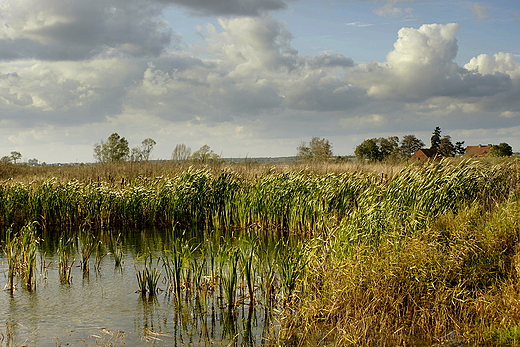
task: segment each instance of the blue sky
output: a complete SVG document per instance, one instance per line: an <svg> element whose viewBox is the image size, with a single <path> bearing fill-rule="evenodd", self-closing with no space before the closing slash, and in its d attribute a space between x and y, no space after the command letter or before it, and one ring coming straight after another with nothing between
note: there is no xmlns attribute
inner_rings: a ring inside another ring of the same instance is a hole
<svg viewBox="0 0 520 347"><path fill-rule="evenodd" d="M414 134L428 143L433 129L438 126L455 141L465 141L467 145L507 142L520 151L520 13L519 1L331 0L4 0L0 6L0 157L19 150L26 159L35 158L47 162L92 162L94 145L116 131L134 146L150 136L158 142L151 157L167 160L177 144L184 143L194 151L205 144L224 157L294 156L298 144L315 136L328 138L333 144L334 155L348 155L366 138Z"/></svg>

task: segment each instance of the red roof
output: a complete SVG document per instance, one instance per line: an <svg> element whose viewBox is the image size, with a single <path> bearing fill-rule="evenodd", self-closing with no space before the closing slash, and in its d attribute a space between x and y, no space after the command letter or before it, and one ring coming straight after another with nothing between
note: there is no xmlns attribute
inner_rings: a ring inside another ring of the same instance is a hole
<svg viewBox="0 0 520 347"><path fill-rule="evenodd" d="M434 159L438 157L441 157L442 155L439 151L439 149L419 149L414 153L410 159L413 160L419 160Z"/></svg>
<svg viewBox="0 0 520 347"><path fill-rule="evenodd" d="M468 146L466 147L465 156L475 157L478 156L486 156L489 152L492 146L493 145L482 146L484 145L480 145L476 146Z"/></svg>

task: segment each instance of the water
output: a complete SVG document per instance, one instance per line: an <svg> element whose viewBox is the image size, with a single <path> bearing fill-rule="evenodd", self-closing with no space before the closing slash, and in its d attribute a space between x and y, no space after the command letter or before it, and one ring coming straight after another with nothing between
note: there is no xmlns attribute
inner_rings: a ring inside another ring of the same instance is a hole
<svg viewBox="0 0 520 347"><path fill-rule="evenodd" d="M183 292L179 299L170 291L163 275L159 283L160 293L151 297L137 293L136 269L141 265L136 260L144 249L159 256L164 253L164 245L170 242L168 234L155 231L151 233L136 232L121 239L124 257L123 265L117 268L112 254L100 257L109 252L105 249L98 252L99 266L96 265L96 253L91 256L88 275L82 272L77 248L71 251L71 261L75 259L71 271L71 283L61 283L56 252L56 240L44 236L39 249L36 289L32 291L24 290L19 283L13 294L8 290L0 291L0 347L3 333L4 341L29 346L123 346L258 346L266 344L266 340L275 328L271 315L266 314L262 305L238 305L235 311L229 312L218 291L208 291L205 295ZM7 284L7 259L0 254L0 286ZM105 247L109 239L100 237L96 240L104 240ZM157 260L156 266L163 272Z"/></svg>

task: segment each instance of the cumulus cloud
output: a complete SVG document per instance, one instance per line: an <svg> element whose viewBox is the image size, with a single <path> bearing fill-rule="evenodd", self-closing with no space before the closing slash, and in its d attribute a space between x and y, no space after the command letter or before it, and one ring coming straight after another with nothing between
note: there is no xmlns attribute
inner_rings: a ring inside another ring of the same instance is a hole
<svg viewBox="0 0 520 347"><path fill-rule="evenodd" d="M0 28L0 60L30 59L51 60L76 60L89 59L110 49L134 56L157 56L165 51L176 39L171 28L163 21L159 19L162 9L160 5L138 0L91 0L87 1L75 0L64 2L60 0L21 0L19 1L7 1L0 5L0 16L3 24Z"/></svg>
<svg viewBox="0 0 520 347"><path fill-rule="evenodd" d="M81 2L71 1L64 10L57 7L58 0L41 0L48 8L33 0L21 0L8 9L2 2L2 16L7 15L9 25L0 29L0 54L4 60L0 65L0 135L6 135L8 126L36 127L38 132L20 131L8 141L22 143L25 139L57 136L64 126L97 129L96 138L83 141L92 144L108 136L102 132L117 131L126 137L125 130L141 135L140 141L156 133L166 139L176 136L186 139L225 136L227 141L246 138L254 144L260 139L296 136L294 129L308 136L344 133L354 134L383 128L387 131L414 131L414 127L435 127L440 119L449 119L463 124L474 118L483 127L509 126L518 120L520 112L520 67L512 54L479 55L461 67L456 62L458 24L430 24L399 30L393 50L388 53L386 61L357 64L344 53L324 53L313 56L302 56L292 45L292 35L283 23L261 11L278 2L248 2L260 8L254 15L219 19L217 25L208 24L200 29L204 41L195 47L185 47L184 51L166 49L173 38L171 30L163 28L158 18L162 7L174 2L153 2L133 0L93 0L90 15L102 12L106 16L92 20L96 28L86 29L83 40L75 40L80 34L71 29L85 25L88 16L80 14ZM139 36L129 33L129 38L115 28L129 28L131 20L141 26ZM191 6L200 9L231 4L224 1L214 3L198 1ZM146 37L160 37L164 34L171 41L156 39L156 49L146 45ZM36 6L38 12L25 11L30 4Z"/></svg>
<svg viewBox="0 0 520 347"><path fill-rule="evenodd" d="M180 5L186 7L199 14L208 15L231 15L254 16L260 15L268 11L284 9L287 7L287 2L292 0L155 0L161 3Z"/></svg>
<svg viewBox="0 0 520 347"><path fill-rule="evenodd" d="M459 28L457 24L441 25L437 24L422 25L419 29L407 28L399 29L398 39L394 45L394 50L388 53L386 64L369 64L362 67L364 83L370 95L377 97L386 98L396 96L400 98L413 100L427 98L435 94L441 89L446 77L458 73L458 67L453 61L457 53L458 47L455 35Z"/></svg>

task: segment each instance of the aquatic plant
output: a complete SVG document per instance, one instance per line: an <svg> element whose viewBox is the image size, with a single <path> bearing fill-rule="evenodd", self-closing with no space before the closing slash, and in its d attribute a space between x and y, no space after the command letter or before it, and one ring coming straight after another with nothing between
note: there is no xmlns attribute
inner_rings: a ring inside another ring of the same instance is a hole
<svg viewBox="0 0 520 347"><path fill-rule="evenodd" d="M15 288L15 276L19 276L24 286L28 290L34 290L36 286L36 280L35 276L37 259L37 247L40 240L36 233L36 228L34 223L29 223L23 227L20 231L15 234L11 227L7 231L3 249L7 259L8 265L8 279L7 288L12 292Z"/></svg>
<svg viewBox="0 0 520 347"><path fill-rule="evenodd" d="M60 282L63 284L70 284L71 279L72 277L71 273L74 261L69 258L71 254L71 249L73 242L73 237L67 238L63 235L58 239L58 246L57 250L58 254L58 262Z"/></svg>
<svg viewBox="0 0 520 347"><path fill-rule="evenodd" d="M161 275L157 267L153 266L153 257L151 254L148 254L137 257L136 262L143 261L140 265L135 264L136 272L136 276L139 289L138 291L141 295L146 296L153 297L158 293L159 289L158 285Z"/></svg>

